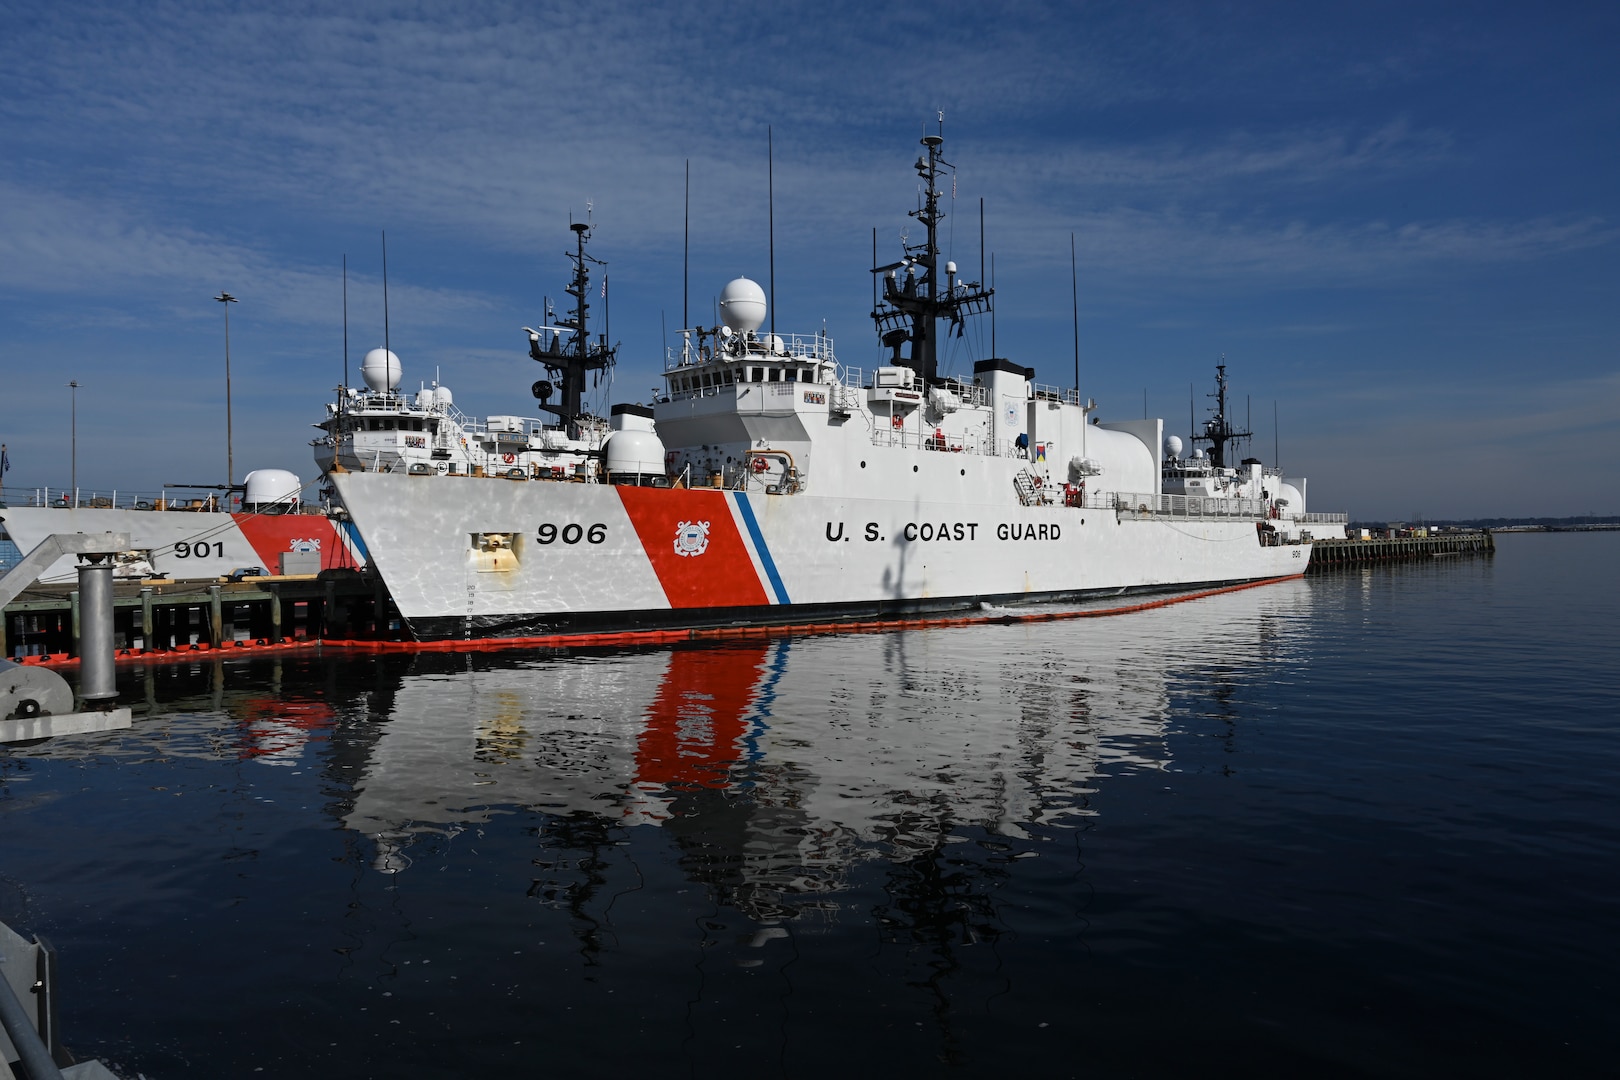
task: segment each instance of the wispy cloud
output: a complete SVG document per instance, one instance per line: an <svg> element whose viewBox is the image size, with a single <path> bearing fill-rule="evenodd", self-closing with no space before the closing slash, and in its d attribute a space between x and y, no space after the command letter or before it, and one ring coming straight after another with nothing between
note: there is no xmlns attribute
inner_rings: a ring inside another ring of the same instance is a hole
<svg viewBox="0 0 1620 1080"><path fill-rule="evenodd" d="M174 319L199 309L194 293L250 281L259 315L300 324L311 321L328 325L341 319L340 282L337 267L290 266L268 253L172 223L160 223L108 203L31 190L0 181L0 286L14 291L71 294L94 307L116 296L145 305L157 301L165 306L145 321ZM466 292L401 283L392 290L402 324L430 324L489 310L488 300ZM378 288L376 277L355 273L350 282L357 290ZM171 308L169 301L179 292L188 298Z"/></svg>
<svg viewBox="0 0 1620 1080"><path fill-rule="evenodd" d="M566 219L594 200L599 254L614 265L614 327L632 341L622 382L642 397L656 370L663 307L681 306L685 163L691 161L693 306L731 273L767 273L766 128L772 128L779 312L829 317L851 355L870 346L865 268L874 224L884 260L909 224L918 136L945 110L948 158L961 167L947 228L953 258L977 273L979 197L999 275L1000 346L1038 357L1070 354L1069 232L1077 238L1087 332L1135 335L1134 356L1221 348L1234 325L1281 379L1300 356L1377 350L1385 369L1502 370L1530 332L1556 325L1578 372L1609 364L1620 183L1602 149L1620 138L1612 108L1620 83L1593 15L1520 13L1048 3L876 5L849 0L649 6L620 0L431 6L364 2L251 8L174 0L136 6L0 5L0 351L48 370L10 383L0 420L17 424L35 395L55 410L57 366L100 363L103 389L132 371L122 406L175 414L177 430L208 423L167 379L185 355L212 386L218 288L243 294L244 357L276 358L278 380L249 404L271 432L301 430L309 415L295 388L328 385L340 305L336 261L348 251L353 322L381 324L377 230L388 229L393 266L391 315L413 373L460 363L447 377L474 395L527 386L517 327L562 278ZM1504 410L1506 399L1424 398L1440 416ZM1509 303L1435 306L1435 294L1476 290ZM1311 383L1307 391L1330 406L1345 402L1345 387ZM1365 408L1415 424L1417 415L1385 399ZM117 328L121 356L85 338ZM1550 427L1587 423L1548 404ZM1541 127L1551 133L1533 149L1514 141Z"/></svg>

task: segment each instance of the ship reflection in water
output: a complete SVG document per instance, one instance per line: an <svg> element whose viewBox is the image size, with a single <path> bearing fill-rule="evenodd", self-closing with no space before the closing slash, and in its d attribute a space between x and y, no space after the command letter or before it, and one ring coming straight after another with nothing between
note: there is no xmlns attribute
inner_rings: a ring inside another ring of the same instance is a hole
<svg viewBox="0 0 1620 1080"><path fill-rule="evenodd" d="M546 1060L565 1076L601 1066L762 1059L771 1075L821 1071L857 1051L874 1070L918 1061L992 1062L1005 1027L1072 1040L1074 988L1065 969L1097 958L1085 913L1096 891L1081 855L1081 836L1107 820L1114 785L1128 819L1134 779L1164 788L1177 726L1227 743L1237 738L1223 702L1300 665L1296 637L1310 623L1311 586L1294 581L1122 617L1072 622L803 637L717 647L629 651L263 659L122 671L150 713L127 734L31 747L13 762L43 773L113 762L81 816L119 815L117 830L33 821L43 843L82 845L80 870L62 869L53 938L102 971L107 1000L85 987L73 1028L87 1047L156 1075L188 1075L174 1049L224 1075L446 1075L534 1060L535 1039L547 1037ZM272 1028L306 1033L266 1058L224 1036L243 1007ZM152 968L176 973L162 1003L128 994ZM150 866L129 853L157 835L164 855ZM87 939L69 933L81 895L86 908ZM242 958L229 976L218 973L220 951ZM101 884L82 891L91 861Z"/></svg>
<svg viewBox="0 0 1620 1080"><path fill-rule="evenodd" d="M462 1077L492 1075L1148 1075L1429 1076L1606 1075L1617 1055L1609 986L1620 831L1610 825L1617 764L1613 669L1614 537L1556 540L1584 556L1569 563L1534 555L1543 539L1504 543L1495 560L1437 560L1299 580L1103 619L799 637L710 648L240 659L119 671L134 728L0 751L0 921L49 938L60 952L60 1025L73 1048L137 1076Z"/></svg>
<svg viewBox="0 0 1620 1080"><path fill-rule="evenodd" d="M1029 841L1032 826L1063 829L1096 812L1090 801L1100 776L1169 766L1165 733L1175 681L1218 679L1221 672L1258 672L1281 657L1283 641L1274 633L1231 635L1232 618L1284 617L1309 594L1296 585L1178 606L1160 615L1074 627L1009 627L967 632L869 634L506 662L429 654L414 658L387 693L386 720L366 747L344 826L377 842L375 870L415 873L421 836L449 836L520 808L602 827L662 828L693 863L694 877L729 889L729 899L756 917L782 914L796 898L837 892L856 863L930 856L965 838L952 830L973 826L990 836ZM542 880L536 887L550 896L563 886Z"/></svg>

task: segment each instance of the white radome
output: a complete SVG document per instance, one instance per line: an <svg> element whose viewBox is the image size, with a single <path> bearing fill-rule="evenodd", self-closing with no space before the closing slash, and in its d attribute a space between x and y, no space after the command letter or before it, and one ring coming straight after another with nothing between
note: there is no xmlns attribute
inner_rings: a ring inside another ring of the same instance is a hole
<svg viewBox="0 0 1620 1080"><path fill-rule="evenodd" d="M389 350L377 348L369 351L362 360L361 373L367 384L373 391L380 392L394 389L400 381L402 369L398 356Z"/></svg>
<svg viewBox="0 0 1620 1080"><path fill-rule="evenodd" d="M746 333L758 330L764 323L767 311L765 293L757 283L745 277L740 277L729 282L721 292L719 305L725 324L738 331Z"/></svg>
<svg viewBox="0 0 1620 1080"><path fill-rule="evenodd" d="M282 504L297 506L302 485L297 475L287 470L275 469L261 469L249 472L244 479L244 503L250 507Z"/></svg>

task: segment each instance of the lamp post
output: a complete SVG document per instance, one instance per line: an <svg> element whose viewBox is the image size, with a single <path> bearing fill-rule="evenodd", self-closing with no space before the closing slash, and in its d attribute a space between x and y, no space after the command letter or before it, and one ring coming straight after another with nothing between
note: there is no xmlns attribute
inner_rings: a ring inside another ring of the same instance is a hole
<svg viewBox="0 0 1620 1080"><path fill-rule="evenodd" d="M229 342L229 304L237 302L237 298L222 290L214 299L224 305L225 315L225 359L227 422L227 463L228 473L227 480L229 485L234 485L233 438L232 425L230 361Z"/></svg>
<svg viewBox="0 0 1620 1080"><path fill-rule="evenodd" d="M78 492L76 478L76 392L79 385L76 380L71 380L68 385L71 391L70 400L70 477L71 503L75 509L78 504Z"/></svg>

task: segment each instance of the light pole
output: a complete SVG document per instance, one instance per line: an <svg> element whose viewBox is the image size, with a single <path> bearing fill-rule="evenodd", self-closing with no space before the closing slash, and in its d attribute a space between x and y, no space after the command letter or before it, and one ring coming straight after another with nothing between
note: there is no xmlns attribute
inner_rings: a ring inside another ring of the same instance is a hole
<svg viewBox="0 0 1620 1080"><path fill-rule="evenodd" d="M227 449L228 485L234 485L233 437L232 428L230 363L229 340L229 304L237 302L237 298L222 290L214 299L224 305L225 315L225 362L226 384L227 426Z"/></svg>
<svg viewBox="0 0 1620 1080"><path fill-rule="evenodd" d="M76 380L71 380L68 385L70 389L70 479L71 501L72 507L77 508L78 500L78 492L76 480L76 392L79 385Z"/></svg>

